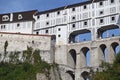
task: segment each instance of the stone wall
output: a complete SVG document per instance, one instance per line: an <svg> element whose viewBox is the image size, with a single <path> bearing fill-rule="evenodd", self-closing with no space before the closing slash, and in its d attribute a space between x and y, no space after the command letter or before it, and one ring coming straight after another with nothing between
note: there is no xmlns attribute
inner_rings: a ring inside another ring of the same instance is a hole
<svg viewBox="0 0 120 80"><path fill-rule="evenodd" d="M34 51L36 49L40 50L40 54L42 59L43 60L49 63L52 63L53 61L53 56L50 55L54 54L50 52L54 52L50 50L52 50L51 41L51 36L45 35L39 35L23 34L7 33L0 33L0 46L1 44L0 49L0 54L3 55L4 55L5 46L5 42L9 43L8 44L7 48L6 49L6 50L8 53L13 52L21 52L27 50L27 47L32 47ZM0 60L2 60L3 57L2 56Z"/></svg>

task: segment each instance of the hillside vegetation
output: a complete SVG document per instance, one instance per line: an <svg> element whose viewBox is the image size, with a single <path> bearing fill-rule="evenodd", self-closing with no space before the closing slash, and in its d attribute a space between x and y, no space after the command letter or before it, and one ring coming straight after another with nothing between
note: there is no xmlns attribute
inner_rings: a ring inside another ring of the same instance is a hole
<svg viewBox="0 0 120 80"><path fill-rule="evenodd" d="M17 54L20 52L15 52L10 54L12 55L8 56L10 57L10 61L8 62L4 62L3 60L0 64L0 80L36 80L36 74L39 73L43 73L47 76L49 73L49 71L51 67L49 64L41 60L41 58L39 54L41 52L38 50L34 50L33 52L33 49L29 47L28 48L26 51L23 51L23 58L24 62L19 61ZM7 52L5 51L6 54L5 55L7 55ZM5 56L4 57L5 60Z"/></svg>
<svg viewBox="0 0 120 80"><path fill-rule="evenodd" d="M106 69L102 72L97 72L93 75L92 80L120 80L120 51L117 55L115 60L113 64L104 63L103 62L102 67Z"/></svg>

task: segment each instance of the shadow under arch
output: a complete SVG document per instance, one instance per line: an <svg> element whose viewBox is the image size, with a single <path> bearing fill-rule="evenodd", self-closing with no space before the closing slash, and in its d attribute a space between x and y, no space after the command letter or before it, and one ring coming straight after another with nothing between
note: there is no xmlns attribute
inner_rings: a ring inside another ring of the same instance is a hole
<svg viewBox="0 0 120 80"><path fill-rule="evenodd" d="M80 55L82 59L82 63L81 61L80 64L81 62L83 67L87 67L90 66L90 49L88 47L84 47L80 50L81 54L82 55ZM88 56L88 54L89 54L89 55Z"/></svg>
<svg viewBox="0 0 120 80"><path fill-rule="evenodd" d="M77 56L76 51L75 49L71 49L69 52L68 57L68 64L70 67L75 68L76 64L76 54Z"/></svg>
<svg viewBox="0 0 120 80"><path fill-rule="evenodd" d="M87 33L91 33L91 31L87 29L82 29L84 30L80 30L72 31L74 32L70 33L69 38L69 43L75 43L75 37L78 35Z"/></svg>
<svg viewBox="0 0 120 80"><path fill-rule="evenodd" d="M100 61L105 61L106 63L107 59L107 46L104 44L102 44L98 47L100 48L99 51L99 55Z"/></svg>
<svg viewBox="0 0 120 80"><path fill-rule="evenodd" d="M83 78L85 80L89 79L89 75L90 73L86 71L85 71L81 73L81 75Z"/></svg>
<svg viewBox="0 0 120 80"><path fill-rule="evenodd" d="M73 71L68 70L68 71L65 72L67 73L71 76L72 80L75 80L75 76Z"/></svg>
<svg viewBox="0 0 120 80"><path fill-rule="evenodd" d="M97 31L97 38L104 38L117 36L120 35L120 34L119 30L120 31L119 27L120 26L114 25L108 25L110 26L106 26L100 27ZM118 29L118 31L119 29L118 33L119 34L115 35L114 31L112 34L108 34L107 31L109 32L111 30L115 30ZM104 35L102 34L106 33L106 35Z"/></svg>
<svg viewBox="0 0 120 80"><path fill-rule="evenodd" d="M120 51L120 47L119 43L115 42L114 41L111 45L112 49L113 49L115 54L116 54Z"/></svg>

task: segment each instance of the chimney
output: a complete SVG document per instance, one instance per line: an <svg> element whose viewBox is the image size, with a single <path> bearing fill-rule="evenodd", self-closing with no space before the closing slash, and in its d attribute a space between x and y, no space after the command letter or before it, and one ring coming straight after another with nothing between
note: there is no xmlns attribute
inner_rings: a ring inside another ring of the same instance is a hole
<svg viewBox="0 0 120 80"><path fill-rule="evenodd" d="M13 13L10 13L10 22L14 21L13 20Z"/></svg>

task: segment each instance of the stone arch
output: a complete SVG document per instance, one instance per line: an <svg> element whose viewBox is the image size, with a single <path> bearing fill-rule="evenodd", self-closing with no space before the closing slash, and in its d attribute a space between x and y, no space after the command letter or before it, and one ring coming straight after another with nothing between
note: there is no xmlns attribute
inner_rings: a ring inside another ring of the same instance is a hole
<svg viewBox="0 0 120 80"><path fill-rule="evenodd" d="M89 75L90 73L86 71L83 71L81 74L82 78L85 80L89 80L90 79Z"/></svg>
<svg viewBox="0 0 120 80"><path fill-rule="evenodd" d="M99 51L99 57L100 61L105 61L106 63L107 59L107 54L106 49L107 51L107 46L104 44L102 44L98 47L100 48Z"/></svg>
<svg viewBox="0 0 120 80"><path fill-rule="evenodd" d="M71 49L68 54L68 65L73 68L75 68L76 64L76 54L77 56L76 51L75 49Z"/></svg>
<svg viewBox="0 0 120 80"><path fill-rule="evenodd" d="M70 33L69 38L69 43L73 43L80 42L82 41L80 37L76 40L75 41L76 36L88 33L92 34L91 33L91 31L87 29L82 29L84 30L77 30ZM86 41L87 39L88 38L84 38L83 41ZM91 36L90 39L91 41Z"/></svg>
<svg viewBox="0 0 120 80"><path fill-rule="evenodd" d="M65 72L70 75L69 76L69 78L68 76L69 80L75 80L75 76L73 71L68 70L68 71Z"/></svg>
<svg viewBox="0 0 120 80"><path fill-rule="evenodd" d="M116 25L104 26L99 28L97 31L97 35L99 35L97 36L98 38L107 38L107 37L114 37L114 36L119 36L120 35L120 29L119 29L119 26ZM116 31L118 31L118 33L116 34ZM115 31L115 30L117 30ZM114 30L114 31L113 30ZM111 31L112 31L112 32ZM115 32L114 32L115 31Z"/></svg>
<svg viewBox="0 0 120 80"><path fill-rule="evenodd" d="M88 63L90 63L90 55L88 56L89 55L86 55L91 53L89 51L91 50L87 47L83 47L80 51L80 61L81 67L87 67L91 65L89 64L88 66ZM89 57L89 61L88 59ZM88 53L88 52L89 52L90 53Z"/></svg>

